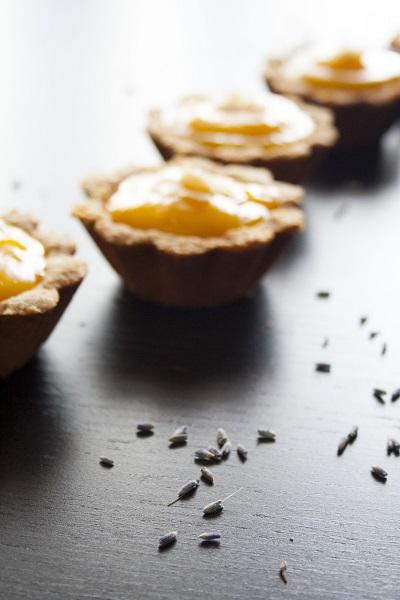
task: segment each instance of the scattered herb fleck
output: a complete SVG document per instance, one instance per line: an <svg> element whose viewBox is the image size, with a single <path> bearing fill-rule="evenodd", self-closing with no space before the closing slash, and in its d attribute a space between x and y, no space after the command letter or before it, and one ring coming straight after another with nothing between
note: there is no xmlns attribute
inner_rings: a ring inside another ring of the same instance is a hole
<svg viewBox="0 0 400 600"><path fill-rule="evenodd" d="M327 363L316 363L315 368L315 369L317 372L326 373L330 373L331 369L331 365Z"/></svg>
<svg viewBox="0 0 400 600"><path fill-rule="evenodd" d="M114 460L105 456L101 456L100 458L99 456L99 464L103 466L103 467L112 468L114 465Z"/></svg>
<svg viewBox="0 0 400 600"><path fill-rule="evenodd" d="M373 339L378 336L380 332L378 331L373 331L369 333L369 339Z"/></svg>
<svg viewBox="0 0 400 600"><path fill-rule="evenodd" d="M201 534L200 533L199 537L202 541L203 542L212 542L219 543L219 542L221 538L221 534L217 532L205 532Z"/></svg>
<svg viewBox="0 0 400 600"><path fill-rule="evenodd" d="M389 456L393 453L396 457L400 456L400 442L397 442L399 441L393 439L389 439L388 441L387 448L387 455Z"/></svg>
<svg viewBox="0 0 400 600"><path fill-rule="evenodd" d="M248 452L246 448L243 445L239 444L238 443L237 449L237 453L239 457L242 461L246 461L247 460Z"/></svg>
<svg viewBox="0 0 400 600"><path fill-rule="evenodd" d="M203 514L206 515L218 514L218 513L222 512L223 508L224 508L223 503L230 498L239 492L242 488L239 488L239 489L225 497L224 499L219 499L204 506L203 510Z"/></svg>
<svg viewBox="0 0 400 600"><path fill-rule="evenodd" d="M367 322L368 318L367 316L361 316L360 319L360 326L362 326Z"/></svg>
<svg viewBox="0 0 400 600"><path fill-rule="evenodd" d="M194 454L195 460L202 461L211 461L215 459L214 455L208 450L205 448L200 448L196 450Z"/></svg>
<svg viewBox="0 0 400 600"><path fill-rule="evenodd" d="M208 447L208 452L210 452L213 456L216 461L221 461L223 456L222 451L213 447Z"/></svg>
<svg viewBox="0 0 400 600"><path fill-rule="evenodd" d="M168 506L171 506L177 502L182 498L192 493L198 488L199 484L199 480L190 480L178 491L177 496L175 500L168 504Z"/></svg>
<svg viewBox="0 0 400 600"><path fill-rule="evenodd" d="M349 443L348 438L347 436L341 440L338 446L337 451L337 455L340 456L341 456L347 447L348 443Z"/></svg>
<svg viewBox="0 0 400 600"><path fill-rule="evenodd" d="M202 479L206 480L208 483L213 484L214 484L214 474L211 472L212 471L205 466L202 466L200 470L201 470L201 475Z"/></svg>
<svg viewBox="0 0 400 600"><path fill-rule="evenodd" d="M283 582L286 584L288 583L287 574L287 565L286 561L282 560L280 564L279 574Z"/></svg>
<svg viewBox="0 0 400 600"><path fill-rule="evenodd" d="M268 430L259 429L258 432L258 440L261 441L267 441L274 442L276 439L276 434L274 431Z"/></svg>
<svg viewBox="0 0 400 600"><path fill-rule="evenodd" d="M324 338L324 339L321 347L324 348L326 348L328 346L329 342L329 338L327 337Z"/></svg>
<svg viewBox="0 0 400 600"><path fill-rule="evenodd" d="M205 515L216 514L222 511L223 507L222 500L218 500L204 506L203 510L203 514Z"/></svg>
<svg viewBox="0 0 400 600"><path fill-rule="evenodd" d="M397 388L392 394L391 398L391 402L393 402L397 401L400 397L400 388Z"/></svg>
<svg viewBox="0 0 400 600"><path fill-rule="evenodd" d="M341 456L349 444L353 444L356 439L357 439L358 433L358 427L354 427L347 435L346 437L342 439L338 446L337 451L337 456Z"/></svg>
<svg viewBox="0 0 400 600"><path fill-rule="evenodd" d="M384 397L387 393L386 391L378 388L374 388L373 393L374 398L380 403L385 405L385 401Z"/></svg>
<svg viewBox="0 0 400 600"><path fill-rule="evenodd" d="M224 429L222 428L218 428L217 431L217 438L216 436L217 443L219 447L222 447L228 439L227 435Z"/></svg>
<svg viewBox="0 0 400 600"><path fill-rule="evenodd" d="M384 469L378 466L373 466L371 469L371 473L374 478L379 481L384 483L387 480L388 474Z"/></svg>
<svg viewBox="0 0 400 600"><path fill-rule="evenodd" d="M387 344L385 343L383 343L381 351L381 356L384 356L386 354L387 350Z"/></svg>
<svg viewBox="0 0 400 600"><path fill-rule="evenodd" d="M231 442L228 439L224 444L221 449L221 453L223 458L227 458L231 452L232 446Z"/></svg>
<svg viewBox="0 0 400 600"><path fill-rule="evenodd" d="M177 533L176 531L172 531L160 537L159 542L159 549L162 549L175 543L177 539Z"/></svg>
<svg viewBox="0 0 400 600"><path fill-rule="evenodd" d="M353 442L357 439L358 435L358 427L356 426L351 430L347 436L347 437L349 444L353 444Z"/></svg>
<svg viewBox="0 0 400 600"><path fill-rule="evenodd" d="M172 435L170 436L169 441L170 445L173 446L186 444L188 435L187 430L188 432L188 428L187 425L183 425L176 429Z"/></svg>
<svg viewBox="0 0 400 600"><path fill-rule="evenodd" d="M318 291L317 293L317 297L322 299L326 299L330 297L330 292L328 291Z"/></svg>
<svg viewBox="0 0 400 600"><path fill-rule="evenodd" d="M137 432L144 434L149 434L153 433L154 427L154 425L149 423L141 423L137 425Z"/></svg>

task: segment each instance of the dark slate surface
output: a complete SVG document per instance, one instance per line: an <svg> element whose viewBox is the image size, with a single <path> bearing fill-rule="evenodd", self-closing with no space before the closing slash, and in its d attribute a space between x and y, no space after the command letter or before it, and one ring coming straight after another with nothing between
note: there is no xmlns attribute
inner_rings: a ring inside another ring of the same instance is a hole
<svg viewBox="0 0 400 600"><path fill-rule="evenodd" d="M147 306L131 299L81 229L68 216L71 204L80 197L78 183L85 175L133 162L156 160L156 154L142 132L146 108L181 93L226 88L263 89L258 76L266 52L310 36L319 25L334 34L364 29L375 42L393 34L397 2L372 3L330 3L200 2L43 2L3 2L0 23L2 90L0 105L1 204L32 210L49 225L73 232L91 271L61 324L34 362L0 386L2 433L0 437L0 596L6 600L91 600L289 598L297 600L399 598L399 458L385 456L387 437L400 437L400 403L381 405L371 396L374 386L392 390L399 385L399 132L390 133L382 150L333 161L307 191L307 232L296 240L252 298L221 309L188 313ZM215 470L215 487L202 484L194 496L167 509L183 482L200 474L192 459L194 448L214 442L216 427L223 425L233 442L246 445L250 458L242 465L235 453ZM226 503L225 511L213 520L202 519L201 506L242 487L242 491ZM188 446L168 450L167 437L182 423L190 425ZM336 446L353 425L359 425L359 439L338 459ZM224 536L219 547L199 547L198 534L214 528ZM164 553L157 552L158 537L173 528L180 532L177 544ZM278 433L276 444L256 444L257 428L272 428ZM154 436L138 439L134 429L141 420L155 423ZM368 470L376 463L390 472L385 485L373 480ZM97 462L102 453L115 459L114 469L103 469ZM288 586L278 577L280 560L288 561ZM315 362L331 362L331 374L314 373ZM320 289L332 290L331 299L316 299ZM370 317L362 329L357 322L363 313ZM381 331L373 341L367 338L371 330ZM379 356L384 341L389 351ZM330 346L320 348L326 335Z"/></svg>

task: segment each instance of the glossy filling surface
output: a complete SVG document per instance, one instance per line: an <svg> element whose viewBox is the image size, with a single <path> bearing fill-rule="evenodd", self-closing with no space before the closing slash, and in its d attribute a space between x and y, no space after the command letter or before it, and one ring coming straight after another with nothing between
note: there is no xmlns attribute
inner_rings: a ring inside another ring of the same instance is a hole
<svg viewBox="0 0 400 600"><path fill-rule="evenodd" d="M323 47L316 47L298 51L287 63L284 69L286 75L293 79L300 79L313 87L354 90L364 90L373 89L383 85L397 82L400 83L400 56L392 51L381 48L371 48L362 50L354 49L342 49Z"/></svg>
<svg viewBox="0 0 400 600"><path fill-rule="evenodd" d="M45 251L43 245L19 228L9 225L0 218L0 301L17 295L32 288L40 282L44 274L45 266Z"/></svg>
<svg viewBox="0 0 400 600"><path fill-rule="evenodd" d="M292 144L309 137L315 129L315 124L311 117L296 104L290 100L276 94L269 93L255 97L247 97L235 94L220 98L212 98L204 97L183 99L176 107L165 110L162 114L162 123L175 134L193 141L199 145L210 147L245 148L249 146L258 147L262 150Z"/></svg>
<svg viewBox="0 0 400 600"><path fill-rule="evenodd" d="M269 218L270 210L276 207L282 193L279 187L272 182L268 185L242 183L229 176L220 175L201 167L174 165L167 165L156 171L142 172L129 177L122 182L117 191L107 203L107 207L114 221L124 223L138 229L147 230L151 229L174 234L207 237L223 236L228 230L244 226L257 224Z"/></svg>

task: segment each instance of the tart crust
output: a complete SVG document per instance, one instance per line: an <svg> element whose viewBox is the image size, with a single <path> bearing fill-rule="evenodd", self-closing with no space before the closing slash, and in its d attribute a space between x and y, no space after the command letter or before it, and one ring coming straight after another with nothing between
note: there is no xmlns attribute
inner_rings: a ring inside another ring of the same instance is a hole
<svg viewBox="0 0 400 600"><path fill-rule="evenodd" d="M1 217L6 223L19 227L38 240L43 244L46 252L46 267L45 274L41 282L30 290L4 300L0 301L0 378L4 378L27 363L35 354L40 346L48 337L56 325L86 273L86 267L84 263L73 256L75 249L75 245L66 235L42 232L39 228L37 221L27 215L13 211Z"/></svg>
<svg viewBox="0 0 400 600"><path fill-rule="evenodd" d="M152 110L149 114L147 130L152 140L162 156L166 160L178 155L185 156L198 156L224 164L236 164L266 168L270 170L276 179L296 183L301 183L314 171L323 155L337 141L337 133L333 123L333 115L326 109L304 103L293 97L288 98L293 101L312 118L315 124L315 130L309 137L287 147L283 145L270 149L262 149L250 145L245 148L213 147L207 148L188 137L183 137L176 134L164 125L162 121L162 110ZM186 98L186 102L195 101L204 98L201 96L193 96Z"/></svg>
<svg viewBox="0 0 400 600"><path fill-rule="evenodd" d="M378 142L381 137L395 121L400 114L400 83L386 84L376 89L360 90L352 90L313 88L300 80L292 80L286 77L283 71L283 67L292 54L286 57L280 58L275 57L268 60L264 73L264 78L271 91L278 93L294 95L307 102L330 109L334 115L335 124L339 133L339 137L336 147L344 150L361 149Z"/></svg>
<svg viewBox="0 0 400 600"><path fill-rule="evenodd" d="M156 230L141 230L113 221L104 204L117 189L119 183L129 175L144 172L155 172L161 167L132 168L107 177L94 177L85 181L83 187L88 199L74 208L73 213L83 224L104 255L123 279L128 290L140 299L166 305L188 308L213 306L233 301L247 294L272 263L295 232L303 228L304 218L300 207L303 196L302 188L289 184L276 182L287 194L288 199L271 212L271 218L260 224L231 229L222 237L206 238L166 233ZM177 158L170 163L206 167L214 172L231 176L240 181L269 183L274 180L268 170L237 166L222 166L203 159Z"/></svg>

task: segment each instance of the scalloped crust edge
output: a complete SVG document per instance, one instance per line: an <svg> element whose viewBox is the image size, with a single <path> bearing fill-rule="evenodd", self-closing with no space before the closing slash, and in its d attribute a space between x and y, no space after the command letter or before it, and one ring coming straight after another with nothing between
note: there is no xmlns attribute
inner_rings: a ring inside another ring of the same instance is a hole
<svg viewBox="0 0 400 600"><path fill-rule="evenodd" d="M86 273L85 263L73 256L75 249L74 243L66 236L53 233L43 233L39 230L37 222L29 216L14 211L2 217L5 221L19 227L43 243L45 247L47 257L46 272L42 282L31 290L0 302L0 379L6 377L29 362L36 353L40 345L44 343L55 327L83 279Z"/></svg>
<svg viewBox="0 0 400 600"><path fill-rule="evenodd" d="M154 110L150 112L148 121L147 132L161 155L166 161L176 156L197 156L212 160L220 164L238 164L267 169L272 172L275 179L295 184L301 184L316 170L323 157L337 141L338 137L337 131L333 124L333 116L328 109L303 102L298 97L287 95L285 96L300 106L314 121L316 125L316 132L308 141L301 144L295 152L289 154L285 152L269 157L267 155L241 161L234 157L221 158L211 151L203 154L192 152L180 152L179 147L175 146L168 134L163 134L158 122L160 111Z"/></svg>
<svg viewBox="0 0 400 600"><path fill-rule="evenodd" d="M334 122L339 134L334 150L359 150L377 143L384 134L394 123L400 115L400 91L395 95L388 95L388 97L375 99L373 95L358 98L352 94L342 93L334 102L330 93L326 98L315 96L295 89L295 84L286 83L280 73L280 68L285 58L270 58L264 71L264 79L270 90L276 93L296 95L302 101L329 109L334 114Z"/></svg>
<svg viewBox="0 0 400 600"><path fill-rule="evenodd" d="M304 224L303 212L296 206L302 202L302 189L288 184L277 184L286 186L297 194L297 200L272 212L276 215L266 225L244 228L234 231L231 238L198 238L186 236L175 236L154 231L141 231L112 221L103 204L130 170L107 177L98 177L87 180L83 186L90 199L74 208L73 213L82 223L107 260L120 275L129 291L138 298L160 304L184 308L200 308L228 303L246 295L277 258L294 233L302 229ZM194 158L192 162L211 164L217 170L224 169L249 176L252 171L257 178L264 176L270 181L270 173L247 167L224 167L199 159ZM188 160L179 158L174 161Z"/></svg>

